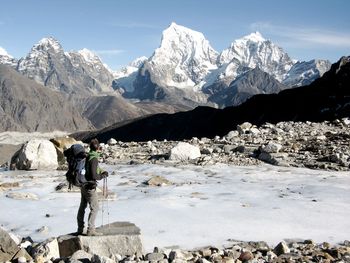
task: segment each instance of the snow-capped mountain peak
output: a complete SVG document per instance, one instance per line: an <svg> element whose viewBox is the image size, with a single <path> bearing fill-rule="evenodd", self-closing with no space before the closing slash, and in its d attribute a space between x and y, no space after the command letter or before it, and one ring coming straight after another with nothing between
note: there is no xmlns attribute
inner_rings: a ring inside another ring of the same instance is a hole
<svg viewBox="0 0 350 263"><path fill-rule="evenodd" d="M174 22L172 22L169 27L164 30L163 33L163 38L162 42L163 42L168 39L175 39L184 35L187 36L194 38L195 37L196 37L203 40L204 36L201 32L195 31L186 27L179 25Z"/></svg>
<svg viewBox="0 0 350 263"><path fill-rule="evenodd" d="M286 76L286 75L295 62L290 58L286 52L281 48L270 41L265 39L259 32L255 32L234 41L231 45L220 54L218 61L219 65L229 63L234 59L238 60L242 66L252 68L259 67L260 69L276 78L277 80L282 81Z"/></svg>
<svg viewBox="0 0 350 263"><path fill-rule="evenodd" d="M95 53L88 49L84 48L83 49L78 51L79 54L84 58L86 62L91 63L99 62L101 61L99 57Z"/></svg>
<svg viewBox="0 0 350 263"><path fill-rule="evenodd" d="M61 45L56 39L52 37L47 37L49 38L44 38L40 40L37 44L33 46L33 49L40 50L47 50L52 49L56 51L63 51L63 49Z"/></svg>
<svg viewBox="0 0 350 263"><path fill-rule="evenodd" d="M254 32L248 35L243 37L241 40L242 42L242 40L256 42L263 42L267 40L262 36L263 35L259 32L257 31L255 32Z"/></svg>
<svg viewBox="0 0 350 263"><path fill-rule="evenodd" d="M193 87L202 81L207 73L211 70L217 68L216 63L218 53L210 46L209 42L202 33L179 25L173 22L170 26L163 31L160 47L156 49L154 53L149 60L144 63L143 72L147 70L150 74L153 82L160 86L167 87L177 87L182 88L189 87Z"/></svg>

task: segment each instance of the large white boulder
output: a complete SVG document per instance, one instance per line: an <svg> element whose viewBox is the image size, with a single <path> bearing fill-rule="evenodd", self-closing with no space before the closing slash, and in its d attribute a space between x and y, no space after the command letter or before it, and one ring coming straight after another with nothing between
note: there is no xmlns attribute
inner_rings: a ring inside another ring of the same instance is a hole
<svg viewBox="0 0 350 263"><path fill-rule="evenodd" d="M201 156L200 150L199 148L188 143L183 142L179 142L175 147L171 149L169 159L174 160L184 161L188 160L195 159Z"/></svg>
<svg viewBox="0 0 350 263"><path fill-rule="evenodd" d="M49 141L50 140L33 139L24 144L20 151L16 153L12 159L11 166L15 163L16 168L22 170L55 170L58 168L57 153L54 144Z"/></svg>

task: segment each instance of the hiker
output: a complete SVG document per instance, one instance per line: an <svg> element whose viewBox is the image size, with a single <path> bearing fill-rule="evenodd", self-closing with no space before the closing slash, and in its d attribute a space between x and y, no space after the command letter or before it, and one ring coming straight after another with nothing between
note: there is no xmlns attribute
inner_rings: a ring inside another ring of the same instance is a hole
<svg viewBox="0 0 350 263"><path fill-rule="evenodd" d="M88 217L88 224L87 235L92 236L103 235L95 231L95 221L97 214L99 206L98 205L98 199L96 189L97 185L97 181L102 179L108 177L108 172L104 171L99 167L98 162L100 147L98 139L92 139L90 143L90 151L87 155L85 165L85 171L86 169L85 177L87 182L81 186L81 200L79 209L77 217L78 229L77 234L83 234L84 228L84 220L85 210L88 203L90 207L90 213Z"/></svg>

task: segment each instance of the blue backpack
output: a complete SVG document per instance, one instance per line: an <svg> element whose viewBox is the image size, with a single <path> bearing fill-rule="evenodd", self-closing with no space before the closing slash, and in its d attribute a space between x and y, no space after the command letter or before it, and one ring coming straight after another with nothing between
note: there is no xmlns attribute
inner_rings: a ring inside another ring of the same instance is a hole
<svg viewBox="0 0 350 263"><path fill-rule="evenodd" d="M67 159L68 165L68 170L66 174L66 178L69 183L69 189L71 189L73 185L79 187L83 186L87 181L85 176L86 170L85 172L86 155L85 150L83 146L79 144L74 144L68 149L64 151L64 155Z"/></svg>

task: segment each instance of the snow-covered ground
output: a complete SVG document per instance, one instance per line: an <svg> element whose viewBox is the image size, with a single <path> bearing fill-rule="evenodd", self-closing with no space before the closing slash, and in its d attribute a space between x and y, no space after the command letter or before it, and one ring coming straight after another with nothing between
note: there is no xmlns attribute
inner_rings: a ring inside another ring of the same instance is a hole
<svg viewBox="0 0 350 263"><path fill-rule="evenodd" d="M154 246L162 247L177 246L188 249L206 245L224 245L228 239L252 241L264 240L273 245L286 238L299 239L312 239L318 242L326 241L336 243L350 238L350 174L343 172L329 172L304 169L284 168L266 165L250 167L241 167L222 165L203 167L190 166L128 165L104 166L111 174L107 181L109 189L117 194L117 200L108 202L109 222L120 221L131 221L141 228L142 236L146 251L152 250ZM23 187L12 191L35 193L40 200L16 200L6 197L8 191L0 192L0 224L7 229L21 236L31 236L35 241L76 231L76 216L81 194L72 192L58 194L54 189L57 184L65 180L64 172L22 171L0 171L0 182L19 182ZM163 176L175 184L159 187L141 186L143 182L157 175ZM35 231L43 226L48 226L48 233L39 233ZM104 222L107 223L107 204L105 200ZM100 210L97 220L97 225L101 225L102 213ZM112 175L113 170L117 173Z"/></svg>

